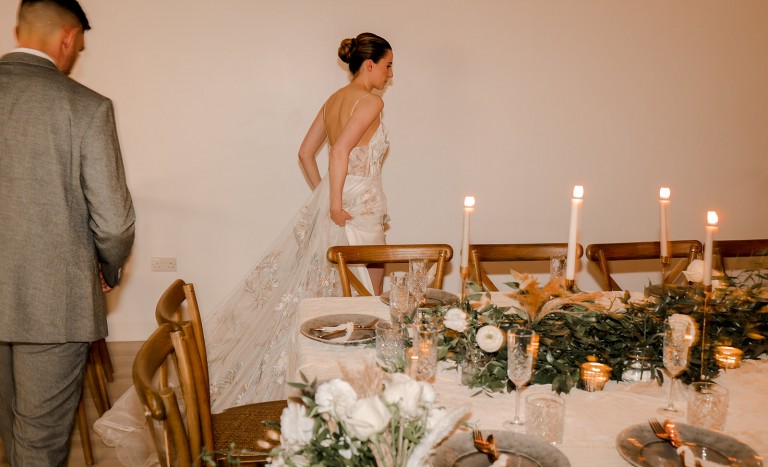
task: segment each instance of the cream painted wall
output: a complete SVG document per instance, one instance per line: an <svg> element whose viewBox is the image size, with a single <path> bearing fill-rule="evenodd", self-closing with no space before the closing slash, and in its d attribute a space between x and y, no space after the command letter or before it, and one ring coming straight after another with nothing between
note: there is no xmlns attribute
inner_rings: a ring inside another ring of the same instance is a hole
<svg viewBox="0 0 768 467"><path fill-rule="evenodd" d="M143 340L154 327L154 302L176 276L195 282L202 307L216 306L259 257L310 193L295 156L303 134L326 97L348 79L334 52L341 38L369 30L385 36L395 47L395 79L385 93L385 117L392 143L383 173L392 217L389 243L445 242L460 247L462 196L473 193L479 203L472 220L472 239L477 243L567 241L570 190L575 183L585 185L582 243L658 239L658 187L671 186L670 234L673 239L703 238L706 210L717 210L721 218L720 239L768 237L768 217L763 206L768 193L768 2L704 0L583 0L568 2L508 0L393 0L389 1L307 0L80 0L94 26L72 77L114 99L127 174L137 211L137 238L122 286L109 296L111 340ZM12 49L17 1L2 0L0 16L0 52ZM150 273L150 257L177 256L179 273ZM578 281L583 288L596 289L595 272L583 261ZM656 275L647 272L628 275L622 286L638 288ZM454 266L446 283L455 292L460 282ZM322 149L321 167L328 162Z"/></svg>

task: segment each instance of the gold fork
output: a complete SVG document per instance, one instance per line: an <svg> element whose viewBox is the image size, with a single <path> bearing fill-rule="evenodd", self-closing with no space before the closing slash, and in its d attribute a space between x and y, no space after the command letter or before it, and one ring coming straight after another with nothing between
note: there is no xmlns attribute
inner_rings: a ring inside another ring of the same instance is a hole
<svg viewBox="0 0 768 467"><path fill-rule="evenodd" d="M480 452L486 454L490 462L493 463L498 459L498 453L493 439L493 435L489 435L488 440L484 439L480 430L475 427L473 429L473 440L475 448Z"/></svg>

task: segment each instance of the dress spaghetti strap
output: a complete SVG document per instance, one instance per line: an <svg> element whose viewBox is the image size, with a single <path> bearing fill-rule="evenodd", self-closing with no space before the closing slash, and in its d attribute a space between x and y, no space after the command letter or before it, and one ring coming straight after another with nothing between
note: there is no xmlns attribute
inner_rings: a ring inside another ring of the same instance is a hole
<svg viewBox="0 0 768 467"><path fill-rule="evenodd" d="M350 117L352 116L359 102L367 97L373 95L369 93L361 97L354 103L352 108L350 112Z"/></svg>

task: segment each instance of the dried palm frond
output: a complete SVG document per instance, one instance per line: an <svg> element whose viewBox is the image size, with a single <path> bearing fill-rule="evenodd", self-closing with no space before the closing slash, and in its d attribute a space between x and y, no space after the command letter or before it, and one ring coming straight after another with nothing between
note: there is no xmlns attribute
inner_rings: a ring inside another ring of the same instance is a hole
<svg viewBox="0 0 768 467"><path fill-rule="evenodd" d="M350 369L345 365L340 363L340 367L343 378L346 381L353 387L359 398L364 398L374 396L378 396L383 390L383 385L386 373L371 359L368 359L363 362L363 367Z"/></svg>

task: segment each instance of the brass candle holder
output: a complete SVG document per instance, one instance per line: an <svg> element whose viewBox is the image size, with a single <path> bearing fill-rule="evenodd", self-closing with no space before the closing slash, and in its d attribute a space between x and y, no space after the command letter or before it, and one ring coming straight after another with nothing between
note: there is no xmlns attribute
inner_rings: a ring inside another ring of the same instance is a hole
<svg viewBox="0 0 768 467"><path fill-rule="evenodd" d="M605 383L609 380L612 369L610 366L601 363L593 362L585 362L580 365L580 376L584 389L589 392L599 391L603 390Z"/></svg>
<svg viewBox="0 0 768 467"><path fill-rule="evenodd" d="M715 359L719 367L727 369L734 369L739 367L743 356L743 351L734 347L721 345L716 347L715 352Z"/></svg>

